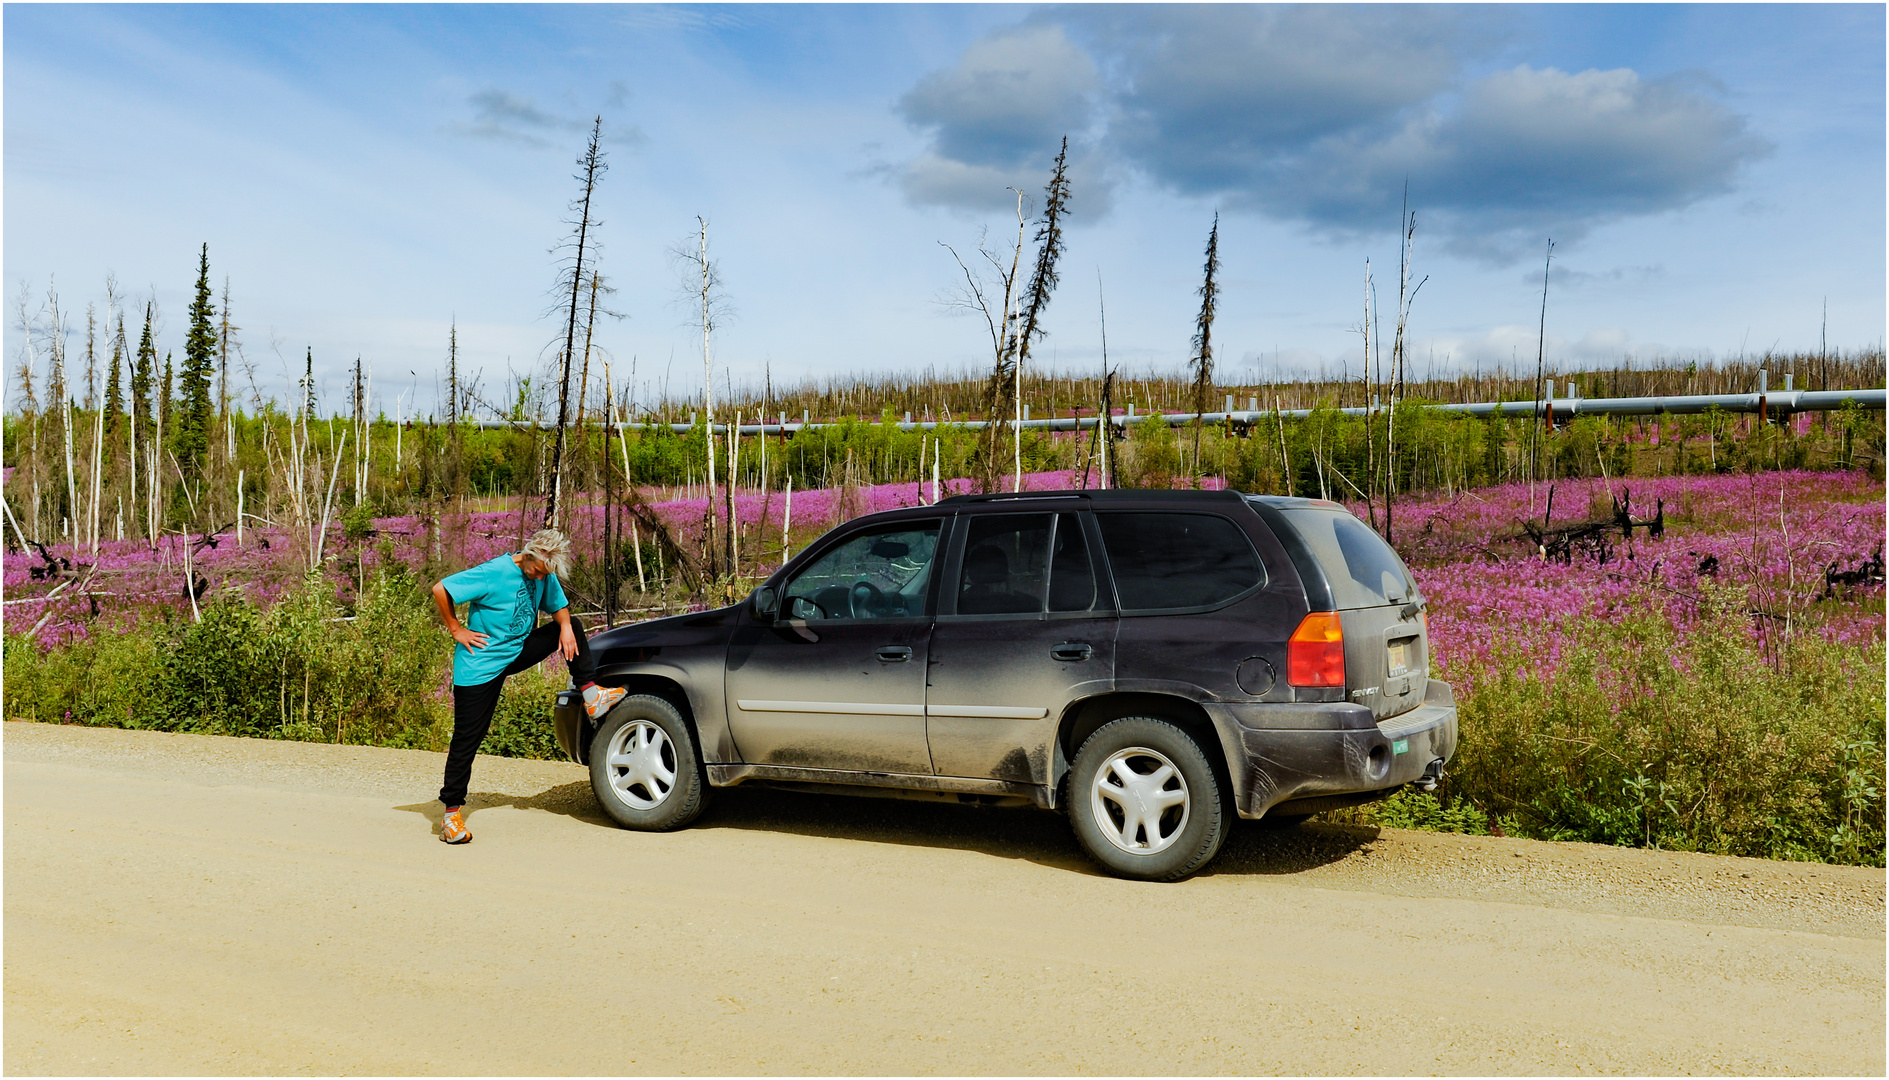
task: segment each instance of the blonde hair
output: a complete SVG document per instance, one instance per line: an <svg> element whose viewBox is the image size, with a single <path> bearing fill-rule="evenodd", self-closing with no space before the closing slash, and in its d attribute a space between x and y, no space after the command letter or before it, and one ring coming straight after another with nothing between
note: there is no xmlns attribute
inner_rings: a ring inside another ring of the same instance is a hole
<svg viewBox="0 0 1889 1080"><path fill-rule="evenodd" d="M533 534L523 547L522 554L533 557L548 567L552 574L561 577L566 576L569 568L569 540L561 531L554 529L543 529Z"/></svg>

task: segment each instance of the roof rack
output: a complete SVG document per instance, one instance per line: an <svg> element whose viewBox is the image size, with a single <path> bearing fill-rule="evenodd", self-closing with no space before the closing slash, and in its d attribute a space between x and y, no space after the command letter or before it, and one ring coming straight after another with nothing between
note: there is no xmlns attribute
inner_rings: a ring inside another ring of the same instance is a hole
<svg viewBox="0 0 1889 1080"><path fill-rule="evenodd" d="M1119 489L1078 489L953 495L941 500L937 505L959 505L977 503L1024 500L1081 499L1105 501L1122 500L1161 500L1186 501L1238 499L1245 496L1230 489L1206 490Z"/></svg>
<svg viewBox="0 0 1889 1080"><path fill-rule="evenodd" d="M1075 491L1034 491L952 495L941 500L935 505L945 505L1013 500L1069 498L1090 498L1099 493L1091 491Z"/></svg>

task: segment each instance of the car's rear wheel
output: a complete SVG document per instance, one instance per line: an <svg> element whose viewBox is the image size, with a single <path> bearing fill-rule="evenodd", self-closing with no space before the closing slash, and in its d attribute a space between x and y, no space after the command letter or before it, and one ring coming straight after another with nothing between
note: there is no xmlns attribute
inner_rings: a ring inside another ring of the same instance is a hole
<svg viewBox="0 0 1889 1080"><path fill-rule="evenodd" d="M626 697L605 717L592 741L589 758L593 791L606 813L623 827L647 831L664 831L682 827L698 816L706 803L707 785L694 739L679 710L671 702L648 694Z"/></svg>
<svg viewBox="0 0 1889 1080"><path fill-rule="evenodd" d="M1171 723L1151 717L1126 717L1102 726L1083 743L1070 770L1069 806L1073 830L1086 852L1115 875L1145 880L1172 881L1191 875L1215 856L1227 834L1223 790L1206 755L1192 737Z"/></svg>

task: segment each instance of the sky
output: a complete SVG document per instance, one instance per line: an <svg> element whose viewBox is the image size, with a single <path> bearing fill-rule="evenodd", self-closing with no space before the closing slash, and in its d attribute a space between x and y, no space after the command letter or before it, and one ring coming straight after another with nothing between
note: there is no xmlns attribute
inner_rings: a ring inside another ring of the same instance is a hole
<svg viewBox="0 0 1889 1080"><path fill-rule="evenodd" d="M55 290L70 352L81 355L87 305L104 314L112 276L135 342L146 301L155 302L159 350L180 353L202 244L262 398L284 398L311 350L323 401L338 406L356 357L373 372L375 406L392 415L437 403L451 327L486 400L503 400L514 377L544 374L563 338L555 292L585 135L600 116L607 167L595 195L599 270L613 289L595 343L639 405L700 394L703 346L674 252L707 237L726 301L711 347L717 389L908 371L986 371L991 349L983 322L956 303L964 278L952 256L1015 241L1017 188L1037 213L1059 143L1068 137L1071 196L1060 277L1032 363L1070 373L1113 367L1173 372L1188 362L1208 232L1218 214L1221 292L1212 333L1221 383L1359 368L1367 259L1385 334L1396 317L1401 208L1415 213L1409 331L1417 373L1533 365L1550 239L1545 353L1555 369L1815 351L1824 332L1832 349L1880 346L1885 322L1885 25L1882 5L1488 6L357 6L7 4L4 17L4 241L8 410L20 357L45 354Z"/></svg>

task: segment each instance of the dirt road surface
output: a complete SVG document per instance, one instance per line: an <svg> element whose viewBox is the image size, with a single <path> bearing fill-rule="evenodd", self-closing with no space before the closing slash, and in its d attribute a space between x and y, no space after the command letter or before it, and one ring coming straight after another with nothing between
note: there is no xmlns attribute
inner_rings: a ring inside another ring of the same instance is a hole
<svg viewBox="0 0 1889 1080"><path fill-rule="evenodd" d="M751 791L725 791L698 826L665 836L622 831L604 822L577 765L480 758L474 773L470 846L437 843L440 754L5 723L5 1069L9 1074L1188 1073L1884 1073L1884 876L1882 871L1355 828L1238 829L1210 871L1178 885L1135 884L1096 874L1054 814Z"/></svg>

